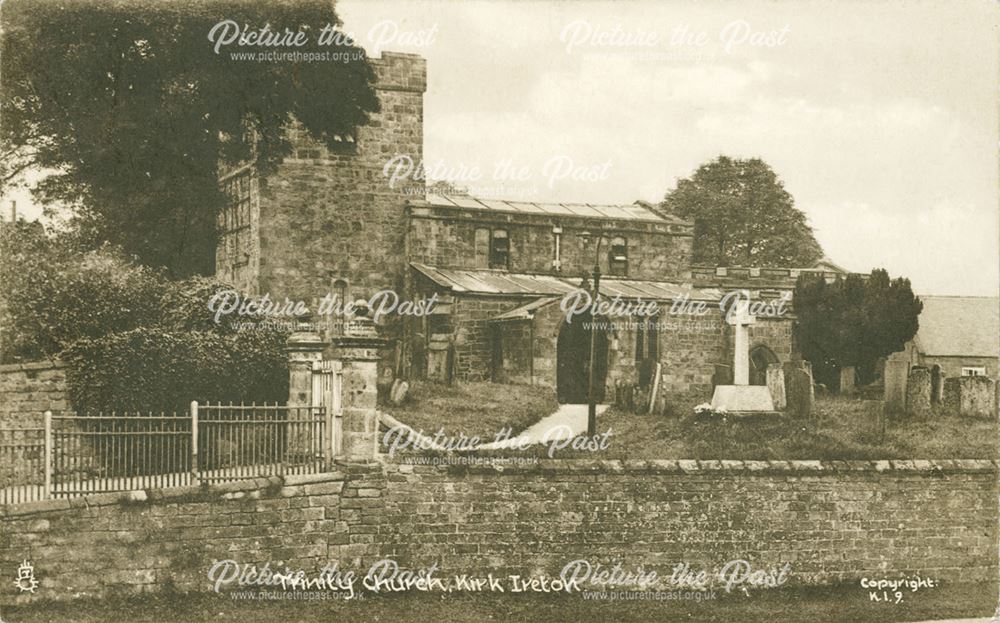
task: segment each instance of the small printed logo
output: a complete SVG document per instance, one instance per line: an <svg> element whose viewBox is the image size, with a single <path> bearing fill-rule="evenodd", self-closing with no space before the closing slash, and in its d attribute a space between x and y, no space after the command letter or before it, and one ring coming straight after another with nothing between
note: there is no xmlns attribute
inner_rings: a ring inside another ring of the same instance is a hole
<svg viewBox="0 0 1000 623"><path fill-rule="evenodd" d="M34 575L34 569L32 564L28 560L24 560L17 570L17 578L14 583L21 593L26 592L34 593L38 586L38 582Z"/></svg>

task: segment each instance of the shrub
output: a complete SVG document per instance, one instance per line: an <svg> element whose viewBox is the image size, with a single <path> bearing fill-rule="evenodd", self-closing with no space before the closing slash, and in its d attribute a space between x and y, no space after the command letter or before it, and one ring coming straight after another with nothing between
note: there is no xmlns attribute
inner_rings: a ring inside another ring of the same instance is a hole
<svg viewBox="0 0 1000 623"><path fill-rule="evenodd" d="M143 327L96 338L81 338L61 354L69 366L67 375L71 399L77 412L120 411L186 411L190 401L283 402L288 396L288 372L283 348L285 336L282 332L261 328L224 335L208 331L172 331L157 327Z"/></svg>
<svg viewBox="0 0 1000 623"><path fill-rule="evenodd" d="M216 324L207 304L216 291L231 287L204 276L173 282L160 271L142 266L112 247L86 251L69 235L48 233L39 223L0 224L0 342L3 362L60 356L69 366L70 397L77 411L111 411L186 410L190 401L284 401L287 397L287 369L284 347L285 332L261 325L237 332L230 316Z"/></svg>
<svg viewBox="0 0 1000 623"><path fill-rule="evenodd" d="M69 238L48 235L38 223L18 223L0 228L0 283L4 284L0 303L0 337L5 361L33 359L54 356L80 338L95 338L114 332L159 323L162 315L162 296L167 282L159 271L136 265L115 249L105 248L85 252L77 250Z"/></svg>

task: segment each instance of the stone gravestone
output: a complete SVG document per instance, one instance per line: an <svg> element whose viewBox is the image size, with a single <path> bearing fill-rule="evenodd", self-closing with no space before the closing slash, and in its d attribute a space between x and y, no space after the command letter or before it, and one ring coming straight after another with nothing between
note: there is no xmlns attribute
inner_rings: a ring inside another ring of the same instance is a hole
<svg viewBox="0 0 1000 623"><path fill-rule="evenodd" d="M390 403L397 406L404 402L408 394L409 386L407 382L397 378L393 384L392 384L390 392Z"/></svg>
<svg viewBox="0 0 1000 623"><path fill-rule="evenodd" d="M944 379L943 386L942 403L942 411L947 415L959 415L961 395L960 377L950 377Z"/></svg>
<svg viewBox="0 0 1000 623"><path fill-rule="evenodd" d="M919 417L925 417L929 415L931 410L931 375L928 369L921 367L914 367L910 372L907 380L906 403L906 411L911 415Z"/></svg>
<svg viewBox="0 0 1000 623"><path fill-rule="evenodd" d="M840 369L840 393L844 395L851 395L855 393L855 367L851 366L845 366Z"/></svg>
<svg viewBox="0 0 1000 623"><path fill-rule="evenodd" d="M787 413L792 416L805 418L811 416L814 397L813 382L810 363L806 361L794 361L784 364L784 376L787 406Z"/></svg>
<svg viewBox="0 0 1000 623"><path fill-rule="evenodd" d="M995 382L987 376L966 376L959 379L960 392L959 390L960 401L959 414L964 417L990 417L995 415Z"/></svg>
<svg viewBox="0 0 1000 623"><path fill-rule="evenodd" d="M946 376L939 366L936 365L931 368L931 399L932 405L938 405L943 402L944 388L944 381L946 380Z"/></svg>
<svg viewBox="0 0 1000 623"><path fill-rule="evenodd" d="M770 391L775 410L784 410L787 403L786 398L785 379L782 364L778 363L774 363L769 365L766 371L766 378L767 386Z"/></svg>
<svg viewBox="0 0 1000 623"><path fill-rule="evenodd" d="M885 363L883 376L885 409L887 413L892 414L904 413L906 407L907 381L909 370L909 363L901 358L890 357Z"/></svg>

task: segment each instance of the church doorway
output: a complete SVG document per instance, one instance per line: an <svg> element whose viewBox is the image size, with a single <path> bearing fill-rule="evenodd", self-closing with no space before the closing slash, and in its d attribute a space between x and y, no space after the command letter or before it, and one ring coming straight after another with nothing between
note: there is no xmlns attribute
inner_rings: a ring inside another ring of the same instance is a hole
<svg viewBox="0 0 1000 623"><path fill-rule="evenodd" d="M589 373L591 333L590 329L591 317L585 313L574 317L571 322L563 322L558 335L557 344L557 396L560 403L580 404L588 402ZM608 341L605 331L597 330L595 342L595 385L597 402L601 402L604 398L607 370Z"/></svg>
<svg viewBox="0 0 1000 623"><path fill-rule="evenodd" d="M752 348L750 354L750 367L749 382L753 385L767 385L767 368L770 364L779 362L777 356L767 346L759 345Z"/></svg>

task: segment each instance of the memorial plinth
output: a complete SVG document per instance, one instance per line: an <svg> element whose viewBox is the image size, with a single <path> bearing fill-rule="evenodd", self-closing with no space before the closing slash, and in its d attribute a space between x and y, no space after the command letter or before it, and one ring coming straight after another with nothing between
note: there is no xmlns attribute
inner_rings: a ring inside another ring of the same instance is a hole
<svg viewBox="0 0 1000 623"><path fill-rule="evenodd" d="M739 416L750 415L766 415L779 413L775 409L770 391L767 386L745 385L720 385L715 388L711 403L713 411L725 410L729 415Z"/></svg>

